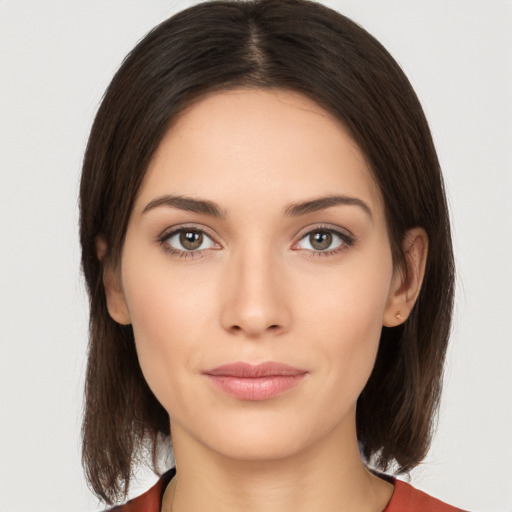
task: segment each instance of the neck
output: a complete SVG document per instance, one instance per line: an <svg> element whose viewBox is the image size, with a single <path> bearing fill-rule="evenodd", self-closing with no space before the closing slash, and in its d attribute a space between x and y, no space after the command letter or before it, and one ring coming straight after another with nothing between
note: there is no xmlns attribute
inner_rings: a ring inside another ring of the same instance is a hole
<svg viewBox="0 0 512 512"><path fill-rule="evenodd" d="M291 456L272 460L242 460L220 455L190 440L179 428L173 427L173 437L177 474L165 492L162 512L215 512L219 511L228 512L243 510L249 512L308 512L320 510L324 512L381 512L391 497L393 486L369 472L360 459L355 429L348 438L346 432L344 442L340 442L340 432L333 432L316 445Z"/></svg>

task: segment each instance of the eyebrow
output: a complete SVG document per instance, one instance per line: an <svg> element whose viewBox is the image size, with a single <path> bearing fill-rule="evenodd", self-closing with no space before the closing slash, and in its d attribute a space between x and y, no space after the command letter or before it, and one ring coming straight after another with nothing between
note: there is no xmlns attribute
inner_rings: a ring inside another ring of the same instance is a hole
<svg viewBox="0 0 512 512"><path fill-rule="evenodd" d="M179 195L165 195L156 198L147 204L142 213L144 214L149 211L162 206L170 207L223 219L227 218L227 211L220 208L215 202L208 200L195 198ZM287 206L284 211L284 215L294 217L324 210L334 206L342 205L355 206L360 207L373 221L373 215L369 206L359 198L342 195L329 195L305 201L293 203Z"/></svg>
<svg viewBox="0 0 512 512"><path fill-rule="evenodd" d="M342 195L330 195L306 201L294 203L288 206L285 210L285 216L298 216L310 213L324 210L331 207L339 205L358 206L373 220L373 215L371 209L365 202L358 198Z"/></svg>
<svg viewBox="0 0 512 512"><path fill-rule="evenodd" d="M227 217L227 212L220 209L220 207L215 203L209 200L199 199L178 195L165 195L156 198L146 205L142 213L144 214L149 211L158 207L163 206L171 207L186 211L207 215L223 219Z"/></svg>

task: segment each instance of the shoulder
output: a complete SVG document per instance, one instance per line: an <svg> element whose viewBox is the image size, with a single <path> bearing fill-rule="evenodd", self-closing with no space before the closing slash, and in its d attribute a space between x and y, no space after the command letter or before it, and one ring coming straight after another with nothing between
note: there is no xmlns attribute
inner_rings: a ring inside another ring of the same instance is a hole
<svg viewBox="0 0 512 512"><path fill-rule="evenodd" d="M122 505L116 506L104 512L160 512L163 495L168 484L175 474L175 468L172 469L163 474L154 486L144 493Z"/></svg>
<svg viewBox="0 0 512 512"><path fill-rule="evenodd" d="M462 509L457 508L447 504L415 488L412 485L392 477L392 482L395 488L390 501L383 512L415 512L419 511L440 512L462 512Z"/></svg>

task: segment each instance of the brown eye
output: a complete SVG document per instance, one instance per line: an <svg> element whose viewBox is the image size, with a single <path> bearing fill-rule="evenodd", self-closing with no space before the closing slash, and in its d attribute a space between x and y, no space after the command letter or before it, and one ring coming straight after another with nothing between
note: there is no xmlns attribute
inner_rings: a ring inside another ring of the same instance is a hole
<svg viewBox="0 0 512 512"><path fill-rule="evenodd" d="M169 245L174 251L189 252L195 252L216 247L215 242L204 232L198 229L185 228L174 231L174 232L162 239L162 243Z"/></svg>
<svg viewBox="0 0 512 512"><path fill-rule="evenodd" d="M309 241L312 247L316 250L322 251L328 249L332 243L333 237L331 233L327 231L318 231L310 234L309 237Z"/></svg>
<svg viewBox="0 0 512 512"><path fill-rule="evenodd" d="M314 254L326 253L326 255L330 254L342 249L347 248L353 244L353 238L350 236L336 230L324 228L318 228L304 235L295 247L298 249L306 250Z"/></svg>
<svg viewBox="0 0 512 512"><path fill-rule="evenodd" d="M181 244L184 249L189 250L194 250L198 249L201 245L203 241L203 237L202 233L195 231L181 231L179 239Z"/></svg>

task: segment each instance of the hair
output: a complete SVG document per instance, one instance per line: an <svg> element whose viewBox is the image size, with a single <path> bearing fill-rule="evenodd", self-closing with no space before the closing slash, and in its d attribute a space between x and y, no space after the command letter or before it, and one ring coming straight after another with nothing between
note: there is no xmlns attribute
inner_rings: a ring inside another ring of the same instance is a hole
<svg viewBox="0 0 512 512"><path fill-rule="evenodd" d="M117 324L108 314L103 279L104 265L119 265L127 224L135 198L150 161L161 140L177 115L205 94L235 88L286 89L302 93L335 116L346 127L363 152L383 197L394 266L407 271L401 245L407 230L420 225L429 237L429 248L423 285L414 309L403 325L393 328L383 327L375 367L357 402L356 423L363 458L374 467L386 472L393 465L397 473L408 472L428 454L438 408L453 304L454 269L449 220L441 172L428 124L416 95L400 67L379 42L356 23L323 5L305 0L270 0L236 1L207 1L179 12L150 31L127 56L108 87L94 121L84 159L80 190L80 232L83 270L90 299L90 333L83 427L83 465L92 490L108 504L127 495L133 468L144 459L157 471L158 439L170 437L169 416L145 382L137 357L132 327ZM97 236L106 238L108 255L100 261L96 252Z"/></svg>

